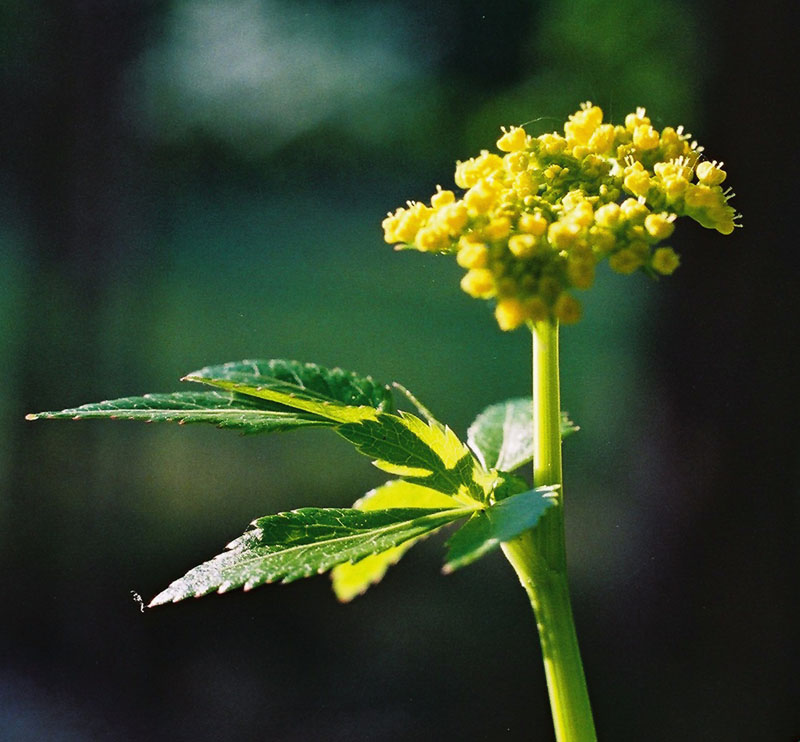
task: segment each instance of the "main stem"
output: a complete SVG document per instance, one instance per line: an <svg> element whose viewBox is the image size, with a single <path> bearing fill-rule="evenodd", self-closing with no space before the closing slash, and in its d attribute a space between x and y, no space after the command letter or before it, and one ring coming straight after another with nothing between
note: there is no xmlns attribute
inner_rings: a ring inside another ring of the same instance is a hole
<svg viewBox="0 0 800 742"><path fill-rule="evenodd" d="M533 324L533 429L534 487L556 485L555 506L548 509L536 527L502 546L506 556L514 568L531 602L537 623L557 742L597 742L571 608L566 570L566 561L561 454L558 323L545 320Z"/></svg>

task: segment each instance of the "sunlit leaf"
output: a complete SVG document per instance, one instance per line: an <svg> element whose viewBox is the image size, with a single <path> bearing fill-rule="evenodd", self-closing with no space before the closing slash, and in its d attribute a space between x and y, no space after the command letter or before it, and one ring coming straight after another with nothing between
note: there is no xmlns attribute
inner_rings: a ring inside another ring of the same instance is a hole
<svg viewBox="0 0 800 742"><path fill-rule="evenodd" d="M363 593L372 585L380 581L390 566L398 562L408 549L420 539L416 538L407 541L400 545L365 558L355 563L344 563L336 565L331 572L333 589L338 599L346 602ZM457 500L437 491L401 480L393 480L369 492L355 503L353 507L362 510L376 510L392 508L457 508L462 505Z"/></svg>
<svg viewBox="0 0 800 742"><path fill-rule="evenodd" d="M454 509L406 508L370 511L354 509L332 509L306 508L261 518L252 523L252 529L228 545L227 551L191 570L150 601L150 606L179 601L188 597L204 595L213 591L222 592L241 587L247 590L274 581L288 582L324 572L337 564L348 561L354 562L423 535L470 514L475 508L461 506Z"/></svg>

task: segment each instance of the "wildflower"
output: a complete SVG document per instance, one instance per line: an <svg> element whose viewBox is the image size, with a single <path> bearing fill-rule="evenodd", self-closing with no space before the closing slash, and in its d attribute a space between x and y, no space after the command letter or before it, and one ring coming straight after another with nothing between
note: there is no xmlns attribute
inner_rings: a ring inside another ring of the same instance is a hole
<svg viewBox="0 0 800 742"><path fill-rule="evenodd" d="M503 127L496 145L501 154L485 151L456 165L455 182L463 194L438 187L429 204L411 202L391 213L383 221L384 237L390 243L427 252L453 253L465 272L460 287L472 297L495 300L495 318L502 329L511 330L525 323L551 319L567 323L579 321L582 308L572 292L592 287L598 264L607 259L610 269L626 275L642 270L652 274L671 275L681 263L676 252L659 244L673 235L676 218L686 216L706 227L728 235L738 224L738 215L728 202L733 194L721 187L727 176L721 162L702 159L702 149L681 126L656 130L643 107L625 117L623 126L603 122L603 111L588 101L569 117L562 130L533 136L520 126Z"/></svg>

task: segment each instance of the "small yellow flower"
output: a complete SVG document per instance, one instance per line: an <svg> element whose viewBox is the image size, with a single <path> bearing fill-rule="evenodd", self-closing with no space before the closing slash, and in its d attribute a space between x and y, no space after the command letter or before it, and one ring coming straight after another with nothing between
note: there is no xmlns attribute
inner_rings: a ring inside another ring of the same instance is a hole
<svg viewBox="0 0 800 742"><path fill-rule="evenodd" d="M657 214L650 214L645 217L644 225L647 232L650 236L658 240L662 240L668 238L674 230L674 225L675 215L664 212Z"/></svg>
<svg viewBox="0 0 800 742"><path fill-rule="evenodd" d="M541 236L546 232L548 225L547 219L540 213L523 213L519 218L517 226L518 230L535 236Z"/></svg>
<svg viewBox="0 0 800 742"><path fill-rule="evenodd" d="M466 272L461 281L462 290L476 298L497 299L495 314L499 325L508 331L526 322L550 318L567 323L580 319L580 305L569 291L593 286L597 264L607 258L613 271L628 275L644 267L649 274L670 275L680 264L674 250L656 245L672 235L676 218L684 215L706 227L727 235L737 227L738 214L728 203L733 194L721 187L727 175L720 162L700 160L702 149L681 126L655 130L643 107L625 117L624 126L603 122L603 110L587 102L564 123L563 134L555 131L532 138L521 126L504 127L496 145L501 154L484 150L474 157L456 164L455 181L464 195L437 187L429 205L411 202L385 217L382 224L386 242L428 252L453 253Z"/></svg>
<svg viewBox="0 0 800 742"><path fill-rule="evenodd" d="M652 268L663 275L671 275L680 264L679 256L670 247L663 247L655 250L652 259Z"/></svg>
<svg viewBox="0 0 800 742"><path fill-rule="evenodd" d="M524 129L520 127L516 127L512 126L508 131L503 127L502 131L504 132L496 144L498 149L505 152L515 152L526 148L528 141L528 137Z"/></svg>
<svg viewBox="0 0 800 742"><path fill-rule="evenodd" d="M556 318L563 324L573 324L578 322L582 315L582 309L579 301L567 293L561 293L558 297L553 308L553 312Z"/></svg>
<svg viewBox="0 0 800 742"><path fill-rule="evenodd" d="M510 251L515 257L523 259L532 256L536 251L537 238L531 234L524 233L513 235L508 242L508 247Z"/></svg>
<svg viewBox="0 0 800 742"><path fill-rule="evenodd" d="M489 251L487 246L484 243L468 241L463 236L459 242L459 250L457 254L457 261L458 265L465 269L480 268L485 268L488 262Z"/></svg>
<svg viewBox="0 0 800 742"><path fill-rule="evenodd" d="M461 287L466 293L475 298L482 298L486 299L491 298L495 295L495 287L493 275L491 271L487 269L474 268L469 270L462 278L460 283Z"/></svg>
<svg viewBox="0 0 800 742"><path fill-rule="evenodd" d="M523 302L516 298L506 298L498 301L495 311L495 316L501 330L506 331L514 330L524 323L529 318Z"/></svg>

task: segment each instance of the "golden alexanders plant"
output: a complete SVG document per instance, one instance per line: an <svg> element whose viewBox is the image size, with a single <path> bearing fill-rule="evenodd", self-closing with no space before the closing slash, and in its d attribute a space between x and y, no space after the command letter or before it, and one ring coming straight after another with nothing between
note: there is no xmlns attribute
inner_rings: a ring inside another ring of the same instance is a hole
<svg viewBox="0 0 800 742"><path fill-rule="evenodd" d="M494 301L496 322L505 331L528 325L533 339L533 396L496 403L479 414L468 430L465 444L400 384L386 385L355 373L287 360L253 360L206 367L184 378L204 385L204 390L129 397L32 415L28 418L113 418L212 424L246 433L277 432L309 427L329 427L395 479L367 493L350 508L303 508L256 519L225 551L180 577L150 601L151 606L238 588L249 589L277 580L286 582L330 570L336 595L347 602L381 579L414 543L449 524L463 523L447 542L446 572L465 566L500 546L517 574L535 613L557 742L593 742L596 737L571 609L566 567L561 441L576 428L561 411L558 340L560 323L578 322L582 311L574 292L592 287L597 265L606 259L615 272L670 275L680 263L676 251L662 243L672 235L676 217L685 216L727 235L738 225L721 163L702 159L702 149L679 127L656 131L642 108L626 117L624 125L603 124L601 109L587 102L564 124L564 132L530 136L523 127L506 128L496 144L503 155L486 152L456 166L455 182L462 194L438 188L429 205L410 202L384 219L385 240L400 247L453 255L466 271L460 285L469 295ZM533 487L513 472L533 462ZM397 409L395 390L416 408L417 414Z"/></svg>

